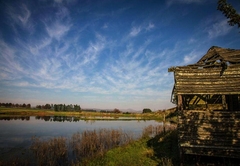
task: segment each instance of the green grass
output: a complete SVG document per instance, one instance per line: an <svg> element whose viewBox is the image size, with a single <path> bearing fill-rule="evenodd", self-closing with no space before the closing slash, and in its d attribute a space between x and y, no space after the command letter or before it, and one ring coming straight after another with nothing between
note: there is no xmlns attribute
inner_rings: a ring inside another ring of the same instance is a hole
<svg viewBox="0 0 240 166"><path fill-rule="evenodd" d="M128 165L135 166L151 166L158 165L157 161L151 158L151 157L155 156L152 148L147 147L146 141L148 140L144 139L141 139L143 140L136 141L129 144L125 146L116 148L110 150L102 157L94 158L96 159L86 161L85 164L89 166L103 166L101 165L110 166L130 166Z"/></svg>
<svg viewBox="0 0 240 166"><path fill-rule="evenodd" d="M82 164L88 166L131 166L159 166L157 165L166 166L179 165L179 153L177 143L177 135L176 130L172 131L167 131L169 132L159 134L152 138L144 137L138 140L128 144L124 146L118 147L110 150L102 156L96 157L92 159L85 160Z"/></svg>

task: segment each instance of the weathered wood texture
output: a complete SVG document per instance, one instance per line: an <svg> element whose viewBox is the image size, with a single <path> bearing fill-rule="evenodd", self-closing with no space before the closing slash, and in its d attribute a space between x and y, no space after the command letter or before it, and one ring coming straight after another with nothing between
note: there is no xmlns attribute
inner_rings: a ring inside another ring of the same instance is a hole
<svg viewBox="0 0 240 166"><path fill-rule="evenodd" d="M172 102L178 105L179 120L178 121L178 133L180 149L183 153L188 154L231 157L240 158L240 50L228 49L217 47L211 47L205 55L195 64L184 66L172 67L167 70L170 72L174 72L174 79L175 83L172 93Z"/></svg>
<svg viewBox="0 0 240 166"><path fill-rule="evenodd" d="M210 68L196 69L180 68L176 68L174 73L175 77L175 87L174 92L178 94L239 94L240 92L240 66L236 65L234 66L230 66L226 69L225 70L221 76L220 74L222 69L220 68Z"/></svg>
<svg viewBox="0 0 240 166"><path fill-rule="evenodd" d="M211 111L203 111L189 110L187 111L183 111L179 115L178 129L179 143L180 147L184 154L211 155L210 156L240 157L240 112L236 111L237 112L214 111L210 112Z"/></svg>

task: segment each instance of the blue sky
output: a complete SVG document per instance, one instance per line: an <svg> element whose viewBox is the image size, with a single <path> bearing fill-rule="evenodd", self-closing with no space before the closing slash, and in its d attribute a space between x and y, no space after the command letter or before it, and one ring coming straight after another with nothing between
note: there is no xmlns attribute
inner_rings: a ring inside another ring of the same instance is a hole
<svg viewBox="0 0 240 166"><path fill-rule="evenodd" d="M229 26L225 17L217 8L217 0L137 0L36 0L32 1L26 0L0 1L0 102L27 103L34 105L49 103L79 104L82 108L119 109L128 109L141 110L146 107L153 110L166 109L174 106L170 101L171 93L174 82L172 73L168 73L168 68L172 66L178 66L196 63L207 51L212 45L228 48L240 49L240 34L238 28ZM239 13L240 9L240 3L233 0L228 0Z"/></svg>

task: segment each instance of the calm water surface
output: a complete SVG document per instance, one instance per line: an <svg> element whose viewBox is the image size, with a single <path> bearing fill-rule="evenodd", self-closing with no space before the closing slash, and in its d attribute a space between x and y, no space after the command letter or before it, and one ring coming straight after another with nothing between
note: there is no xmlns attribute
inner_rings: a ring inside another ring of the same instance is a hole
<svg viewBox="0 0 240 166"><path fill-rule="evenodd" d="M102 129L100 128L111 129L120 129L126 133L130 133L136 137L140 135L145 127L149 125L156 125L163 124L162 122L158 122L154 120L146 120L148 121L140 120L94 120L96 121L91 120L87 121L75 119L71 117L40 117L30 116L32 117L20 118L0 118L0 152L7 150L5 149L28 147L31 143L31 139L34 135L43 139L47 139L61 136L69 138L75 133L80 132L87 130Z"/></svg>

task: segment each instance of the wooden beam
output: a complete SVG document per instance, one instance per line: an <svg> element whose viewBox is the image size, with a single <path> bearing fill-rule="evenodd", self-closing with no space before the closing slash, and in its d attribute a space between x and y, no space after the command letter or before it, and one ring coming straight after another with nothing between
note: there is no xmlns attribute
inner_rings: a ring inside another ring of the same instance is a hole
<svg viewBox="0 0 240 166"><path fill-rule="evenodd" d="M178 95L178 103L177 101L178 105L178 111L182 111L183 109L183 104L182 95Z"/></svg>
<svg viewBox="0 0 240 166"><path fill-rule="evenodd" d="M226 111L227 107L226 100L226 96L224 95L222 95L222 100L223 110Z"/></svg>

